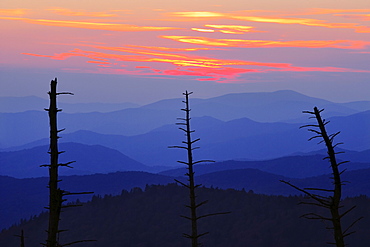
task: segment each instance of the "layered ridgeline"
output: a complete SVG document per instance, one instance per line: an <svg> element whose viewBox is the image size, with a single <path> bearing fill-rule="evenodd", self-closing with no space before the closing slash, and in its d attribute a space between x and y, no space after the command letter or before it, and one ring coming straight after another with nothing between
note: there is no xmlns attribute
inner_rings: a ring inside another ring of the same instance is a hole
<svg viewBox="0 0 370 247"><path fill-rule="evenodd" d="M185 167L181 166L148 166L141 163L114 149L99 145L90 145L78 143L61 143L61 150L66 151L61 157L61 162L76 161L73 169L63 167L60 171L60 175L85 175L99 173L110 173L118 171L142 171L154 173L160 172L164 175L175 176L181 176L186 173ZM303 178L322 175L330 173L330 168L327 161L322 159L325 157L325 150L319 150L315 152L303 154L298 154L271 159L257 160L227 160L210 164L197 165L197 175L219 171L252 168L271 173L288 177L297 178ZM47 169L40 168L40 165L46 164L49 158L47 152L49 147L45 145L17 151L12 151L0 152L0 175L21 178L41 177L49 175ZM337 149L346 153L337 156L338 160L348 160L352 162L346 166L347 170L356 170L370 168L370 150L365 150L360 152ZM177 156L170 155L174 162L184 156L181 152L176 152ZM153 152L153 160L157 157ZM142 155L149 155L143 151ZM197 157L201 157L197 151Z"/></svg>
<svg viewBox="0 0 370 247"><path fill-rule="evenodd" d="M70 230L60 234L61 243L73 242L77 239L95 239L97 242L81 243L80 246L104 247L109 246L123 246L132 247L143 246L182 247L189 246L189 240L183 237L182 233L188 233L188 222L179 216L189 214L184 206L187 199L186 189L172 184L165 186L146 186L145 190L138 188L133 189L129 192L124 190L117 196L94 197L90 202L81 207L65 210L61 220L61 228ZM233 247L251 246L258 247L301 247L324 246L327 242L332 240L331 232L327 230L322 222L303 219L298 216L308 212L320 213L317 207L303 206L296 205L304 198L295 196L290 197L261 195L250 192L243 191L200 188L198 196L209 200L208 206L201 209L204 214L228 210L230 214L207 218L201 221L199 227L201 232L211 232L200 240L205 246L220 247L228 246ZM19 246L19 240L16 236L23 229L25 235L26 246L37 246L45 239L46 214L42 214L0 233L0 245L6 247ZM357 224L353 230L358 231L347 238L347 243L352 246L361 247L367 247L370 240L370 218L366 217ZM349 224L352 219L368 215L368 209L370 205L370 199L360 195L360 197L344 199L344 206L357 205L356 209L346 218L345 225Z"/></svg>
<svg viewBox="0 0 370 247"><path fill-rule="evenodd" d="M307 122L307 117L301 114L302 110L308 110L316 106L325 109L325 117L340 116L346 116L370 110L370 102L335 103L320 99L310 97L291 91L279 91L270 93L252 93L230 94L208 99L191 99L192 118L207 116L225 122L238 119L247 118L252 122L242 123L247 131L254 123L252 121L273 123L280 122ZM182 108L182 99L169 99L160 101L147 105L108 112L98 112L98 108L90 112L74 113L68 113L75 109L74 105L64 107L59 119L59 125L67 129L63 134L75 132L79 130L87 130L102 134L110 134L130 136L143 134L168 124L173 125L180 114L178 110ZM47 115L42 111L47 104L41 107L39 105L31 111L15 112L11 103L5 103L2 107L0 137L0 148L5 148L23 145L44 138L48 137L48 126ZM32 105L27 98L18 98L25 106ZM246 132L257 135L265 134L253 129ZM286 131L288 127L295 130L296 126L288 126L285 128L276 130L277 132ZM271 125L270 129L280 127ZM9 107L9 110L3 108ZM206 124L214 124L210 122Z"/></svg>
<svg viewBox="0 0 370 247"><path fill-rule="evenodd" d="M201 139L201 149L197 150L196 155L203 158L211 158L217 161L236 159L252 160L259 159L270 159L300 153L316 151L324 147L306 140L312 135L307 131L299 129L302 123L295 124L289 123L260 123L245 118L233 120L226 122L209 117L193 118L193 127L198 131L194 134ZM98 145L117 150L131 158L145 165L152 166L175 166L181 150L167 149L177 140L181 140L182 134L175 125L175 116L172 123L139 135L129 136L102 134L82 129L72 133L62 135L61 142L72 142L90 145ZM370 148L370 132L368 128L370 124L370 111L342 117L333 117L328 119L333 123L327 126L329 132L341 131L339 138L345 145L340 147L349 150L362 151ZM40 127L35 130L30 129L26 132L21 131L25 136L18 136L17 122L14 126L4 126L10 129L0 139L12 138L18 142L28 140ZM16 147L4 149L1 151L17 151L48 144L47 133L47 126L44 127L45 138L31 143ZM70 122L64 126L68 129L74 128L75 122ZM33 120L40 125L44 123ZM110 129L109 123L105 128ZM30 111L22 114L28 115ZM6 122L11 120L1 119ZM5 128L0 131L5 132ZM46 114L42 113L45 118Z"/></svg>
<svg viewBox="0 0 370 247"><path fill-rule="evenodd" d="M106 173L120 171L148 171L153 172L158 171L153 167L149 167L134 160L114 149L99 145L89 145L71 142L73 143L60 143L60 150L66 151L60 157L60 162L76 161L73 169L64 167L60 168L60 175L82 175L100 173ZM44 168L40 168L40 166L48 163L50 158L48 152L49 148L48 144L27 149L23 149L18 151L14 151L0 152L0 159L1 163L0 170L0 175L10 176L16 178L39 177L48 176L48 170Z"/></svg>
<svg viewBox="0 0 370 247"><path fill-rule="evenodd" d="M317 106L325 109L325 117L333 122L327 126L329 132L342 131L337 139L346 144L341 146L347 153L338 156L338 160L351 160L342 178L352 182L345 186L343 191L345 196L370 195L370 185L368 181L370 164L370 131L370 102L355 102L340 104L309 97L290 91L279 91L272 93L257 93L233 94L207 99L192 99L191 103L193 120L194 135L201 138L199 144L202 148L195 152L195 159L212 159L219 162L212 164L205 164L196 168L197 181L209 187L243 189L269 195L288 195L298 193L278 181L282 179L303 187L312 186L323 187L330 186L328 162L321 160L325 155L324 146L306 140L313 135L298 127L310 121L301 112ZM168 146L178 143L184 137L175 124L176 118L181 115L182 99L170 99L143 106L129 105L122 106L102 105L93 110L85 105L61 105L64 111L59 116L59 126L67 129L61 136L61 149L67 152L61 156L61 162L75 160L74 169L63 169L61 173L65 175L85 175L63 177L63 187L75 191L94 191L97 195L120 194L122 189L130 190L135 187L144 188L146 184L166 184L183 179L184 170L175 162L185 156L181 150L168 149ZM0 163L0 181L1 187L7 189L0 191L1 198L6 198L0 205L0 211L8 214L0 214L0 228L8 227L24 218L40 213L47 204L47 180L41 176L47 176L47 169L38 167L48 162L48 123L47 114L40 109L40 102L34 105L28 100L17 98L18 105L10 109L3 109L8 103L2 104L0 116ZM252 233L249 239L254 238L257 242L240 242L240 247L251 243L262 244L252 246L270 246L267 237ZM74 197L85 202L91 197ZM316 243L307 242L307 246L320 246ZM241 229L243 226L235 225L229 229ZM145 242L141 246L154 246ZM113 246L103 241L103 246ZM233 210L226 208L215 211ZM180 242L174 246L182 246ZM272 221L266 217L266 222Z"/></svg>

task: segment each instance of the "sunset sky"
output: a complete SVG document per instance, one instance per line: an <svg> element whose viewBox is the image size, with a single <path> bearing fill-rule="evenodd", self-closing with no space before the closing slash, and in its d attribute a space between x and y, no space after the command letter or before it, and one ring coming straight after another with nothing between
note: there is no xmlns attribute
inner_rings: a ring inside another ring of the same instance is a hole
<svg viewBox="0 0 370 247"><path fill-rule="evenodd" d="M21 96L34 95L46 98L50 79L58 77L60 89L74 92L77 96L63 101L80 102L121 102L148 103L164 98L178 98L184 90L194 91L194 97L212 97L228 93L270 91L288 89L338 102L361 100L370 100L370 4L368 0L339 1L329 0L322 1L264 0L257 1L231 0L172 1L166 0L129 1L125 0L87 1L57 1L1 0L0 5L0 27L1 33L0 46L0 96Z"/></svg>

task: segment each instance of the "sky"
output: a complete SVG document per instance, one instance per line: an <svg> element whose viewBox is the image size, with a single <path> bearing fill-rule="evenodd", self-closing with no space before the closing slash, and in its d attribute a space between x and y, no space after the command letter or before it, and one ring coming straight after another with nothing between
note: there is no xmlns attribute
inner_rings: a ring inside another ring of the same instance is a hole
<svg viewBox="0 0 370 247"><path fill-rule="evenodd" d="M57 77L60 91L72 91L76 96L63 98L64 102L129 102L144 104L165 98L178 98L186 90L193 91L196 98L208 98L228 93L251 92L267 92L279 90L292 90L311 96L338 102L370 100L370 3L366 0L345 1L341 0L310 1L276 0L247 1L243 0L204 0L200 1L188 0L136 0L57 1L1 0L0 5L0 97L34 95L46 98L50 80Z"/></svg>

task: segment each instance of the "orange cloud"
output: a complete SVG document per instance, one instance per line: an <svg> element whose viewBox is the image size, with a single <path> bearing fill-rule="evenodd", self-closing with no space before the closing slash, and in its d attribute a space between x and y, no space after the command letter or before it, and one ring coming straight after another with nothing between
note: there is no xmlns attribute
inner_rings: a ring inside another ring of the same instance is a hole
<svg viewBox="0 0 370 247"><path fill-rule="evenodd" d="M310 40L306 41L302 40L294 41L278 41L256 40L229 39L215 39L203 37L179 36L160 36L160 37L173 40L180 42L201 45L213 46L230 47L245 47L249 48L272 47L291 47L314 48L330 48L353 49L361 49L366 47L370 45L370 42L363 41L345 40L331 40L327 41L323 40Z"/></svg>
<svg viewBox="0 0 370 247"><path fill-rule="evenodd" d="M192 76L201 77L196 80L204 81L209 80L215 81L219 81L225 79L233 79L239 75L244 73L259 72L261 71L254 69L227 68L216 69L200 68L189 68L186 70L164 70L162 73L166 75L175 76Z"/></svg>
<svg viewBox="0 0 370 247"><path fill-rule="evenodd" d="M20 54L26 55L38 57L46 57L53 58L53 56L48 55L44 55L29 53L22 53Z"/></svg>
<svg viewBox="0 0 370 247"><path fill-rule="evenodd" d="M215 30L211 29L207 29L195 28L191 28L192 30L202 32L209 32L207 33L215 32Z"/></svg>
<svg viewBox="0 0 370 247"><path fill-rule="evenodd" d="M280 67L285 67L289 65L280 63L263 63L249 62L238 60L228 60L212 58L206 57L192 56L181 54L166 53L153 51L149 51L140 49L132 49L124 47L115 47L99 46L87 45L87 46L99 49L109 50L123 52L138 54L147 56L141 58L143 62L157 62L172 63L173 65L180 66L206 67L213 68L221 68L222 66L235 65L248 65Z"/></svg>
<svg viewBox="0 0 370 247"><path fill-rule="evenodd" d="M225 46L223 47L230 46L230 45L223 41L219 39L212 39L203 37L199 37L181 36L159 36L162 38L174 40L180 42L194 44L200 45L217 46Z"/></svg>
<svg viewBox="0 0 370 247"><path fill-rule="evenodd" d="M146 49L160 51L172 51L176 52L183 51L190 51L207 50L211 50L211 48L174 48L168 47L148 46L130 45L125 45L128 47L133 47Z"/></svg>
<svg viewBox="0 0 370 247"><path fill-rule="evenodd" d="M187 67L196 67L221 69L225 66L259 66L266 67L285 68L289 68L291 65L284 63L267 63L247 61L237 60L218 59L214 58L204 57L190 56L179 54L173 54L149 52L140 51L140 50L116 47L111 47L91 46L91 47L109 50L134 53L134 55L111 54L107 53L99 52L87 51L79 49L75 49L68 52L52 55L54 56L46 55L41 55L29 53L21 53L27 55L43 57L48 57L55 60L64 60L73 57L86 57L90 59L106 62L110 60L136 62L152 62L169 63L176 66Z"/></svg>
<svg viewBox="0 0 370 247"><path fill-rule="evenodd" d="M314 19L300 18L276 18L266 17L246 16L234 16L231 18L242 20L256 22L274 23L283 24L295 24L320 27L331 28L353 29L357 32L370 32L370 28L365 26L361 26L357 24L353 23L329 23L325 21L321 20Z"/></svg>
<svg viewBox="0 0 370 247"><path fill-rule="evenodd" d="M119 16L116 14L109 13L103 12L92 12L80 11L76 11L64 8L53 8L48 10L59 15L68 16L78 16L97 17L112 17Z"/></svg>
<svg viewBox="0 0 370 247"><path fill-rule="evenodd" d="M323 14L321 15L328 14L347 13L364 13L370 12L370 9L329 9L319 8L315 8L308 11L309 12L302 13L300 14L311 15L318 15Z"/></svg>
<svg viewBox="0 0 370 247"><path fill-rule="evenodd" d="M25 14L26 14L27 10L28 9L0 9L0 15L5 16L21 16Z"/></svg>
<svg viewBox="0 0 370 247"><path fill-rule="evenodd" d="M96 61L87 61L87 63L101 64L112 64L110 62L106 62Z"/></svg>
<svg viewBox="0 0 370 247"><path fill-rule="evenodd" d="M206 27L216 28L217 29L222 29L219 31L225 33L238 34L242 34L248 32L258 32L251 29L255 28L251 26L235 25L215 25L207 24ZM227 30L224 30L225 29Z"/></svg>
<svg viewBox="0 0 370 247"><path fill-rule="evenodd" d="M370 32L370 27L362 26L355 23L332 23L322 20L306 18L289 18L275 17L253 16L243 16L235 14L224 13L216 12L173 12L167 14L170 16L186 18L220 18L233 19L254 22L270 23L285 24L296 24L308 26L312 26L330 28L354 29L357 32L364 33ZM332 13L340 10L316 10L320 13Z"/></svg>
<svg viewBox="0 0 370 247"><path fill-rule="evenodd" d="M176 12L168 13L168 15L178 17L195 18L208 18L221 17L225 16L224 14L216 12L199 11L197 12Z"/></svg>
<svg viewBox="0 0 370 247"><path fill-rule="evenodd" d="M108 47L94 46L88 45L92 47L109 50L134 53L134 55L111 54L102 52L88 51L79 49L75 49L68 52L52 55L41 55L30 53L24 53L22 54L40 57L47 57L56 60L65 60L71 57L85 57L91 60L86 63L95 64L103 70L99 69L91 73L112 73L136 75L149 75L192 76L201 77L196 80L212 80L219 81L232 79L244 73L267 73L273 71L311 72L365 72L370 73L370 71L347 69L348 68L325 67L303 67L293 66L287 63L269 63L249 61L220 59L205 57L189 56L181 54L172 54L153 52L127 48L115 47ZM177 67L177 69L152 69L148 65L138 66L134 66L132 70L124 70L119 67L127 66L119 63L121 62L163 63L171 64ZM151 69L152 73L145 70L139 70L145 68ZM112 63L108 61L113 59L116 63ZM120 69L113 68L118 66ZM239 68L242 66L246 68Z"/></svg>
<svg viewBox="0 0 370 247"><path fill-rule="evenodd" d="M140 26L126 24L106 23L75 21L55 20L41 19L19 18L11 17L0 17L0 19L18 20L34 24L50 26L67 27L77 28L90 29L98 30L121 31L127 32L146 31L158 31L167 30L180 29L182 28L166 27Z"/></svg>
<svg viewBox="0 0 370 247"><path fill-rule="evenodd" d="M166 30L177 29L179 28L165 27L160 27L142 26L138 26L126 24L103 23L86 22L74 21L67 21L51 20L39 19L35 20L31 19L28 19L27 22L43 25L78 28L91 29L103 30L116 31L155 31Z"/></svg>
<svg viewBox="0 0 370 247"><path fill-rule="evenodd" d="M338 16L351 19L358 19L364 21L370 21L370 14L337 14L334 16Z"/></svg>
<svg viewBox="0 0 370 247"><path fill-rule="evenodd" d="M370 71L366 70L350 69L346 68L328 67L297 67L291 66L293 67L290 67L282 69L267 69L264 71L284 71L303 72L342 72L340 73L346 72L365 73L370 73Z"/></svg>

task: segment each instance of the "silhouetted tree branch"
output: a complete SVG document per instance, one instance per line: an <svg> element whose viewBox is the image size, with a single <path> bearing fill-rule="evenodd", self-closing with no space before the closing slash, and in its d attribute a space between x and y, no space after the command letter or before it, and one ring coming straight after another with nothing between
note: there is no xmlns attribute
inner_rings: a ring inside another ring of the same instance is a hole
<svg viewBox="0 0 370 247"><path fill-rule="evenodd" d="M24 232L25 231L21 230L21 235L15 235L15 236L20 238L20 247L25 247L25 241Z"/></svg>
<svg viewBox="0 0 370 247"><path fill-rule="evenodd" d="M342 187L343 183L341 180L341 174L346 170L340 171L338 166L349 161L340 162L338 163L335 155L343 152L335 152L334 148L341 143L333 144L335 137L341 132L337 132L333 134L328 134L325 127L329 122L322 118L320 114L323 110L319 110L316 106L313 112L307 111L303 112L313 115L311 118L315 118L318 124L312 124L301 126L301 128L308 128L308 131L313 132L315 135L308 140L312 140L316 138L320 138L322 139L319 143L324 142L327 148L327 154L328 156L323 159L329 159L333 177L332 176L334 188L333 189L311 188L306 188L302 189L286 181L282 180L280 181L303 193L316 202L300 202L303 204L313 205L329 209L331 217L327 217L314 213L308 213L301 216L310 219L317 219L332 222L332 227L328 228L333 230L335 243L329 243L334 244L338 247L344 247L345 245L344 238L354 232L347 232L355 223L359 221L362 217L356 220L347 228L343 231L342 229L341 220L344 216L355 208L355 205L343 213L340 213L342 192ZM308 191L320 191L326 193L331 193L328 195L321 195L312 193Z"/></svg>
<svg viewBox="0 0 370 247"><path fill-rule="evenodd" d="M65 129L58 130L57 125L57 113L62 110L57 108L57 95L65 94L74 95L69 92L65 92L57 93L56 86L57 88L57 79L52 80L50 86L51 88L49 92L50 104L49 108L44 110L48 111L50 127L50 145L49 149L50 159L50 165L42 165L42 167L49 167L49 181L48 185L49 191L49 206L45 208L49 210L48 236L45 246L50 247L57 247L62 246L59 242L59 233L63 231L59 229L60 215L62 208L69 207L61 205L67 200L62 197L67 195L74 194L91 194L92 192L75 193L71 193L67 191L60 189L58 185L60 181L58 177L58 171L60 166L71 167L68 165L74 162L74 161L63 164L59 163L59 154L64 153L64 151L58 151L58 139L60 138L57 134Z"/></svg>
<svg viewBox="0 0 370 247"><path fill-rule="evenodd" d="M192 145L200 140L200 137L192 141L191 134L196 131L191 130L190 123L191 118L190 118L189 95L193 93L187 91L182 95L185 95L185 101L182 102L185 103L185 108L180 110L185 111L185 118L177 118L185 122L177 123L177 125L183 125L184 127L179 127L179 129L185 132L186 140L181 142L186 146L170 146L170 148L176 148L185 149L187 152L187 162L183 161L178 161L179 163L187 165L188 172L185 174L188 178L188 184L187 184L175 179L175 181L179 183L185 187L189 189L189 199L190 205L185 206L190 209L190 217L186 216L180 216L191 221L191 234L183 234L184 237L191 239L191 247L199 247L200 244L198 239L205 235L209 233L207 232L199 234L198 231L198 220L207 217L216 215L227 214L231 212L216 213L197 216L197 208L207 203L209 201L203 201L197 204L196 199L196 194L195 189L200 186L200 184L196 185L194 178L194 174L195 174L193 166L196 164L204 162L215 162L211 160L207 160L193 161L193 150L199 148Z"/></svg>

